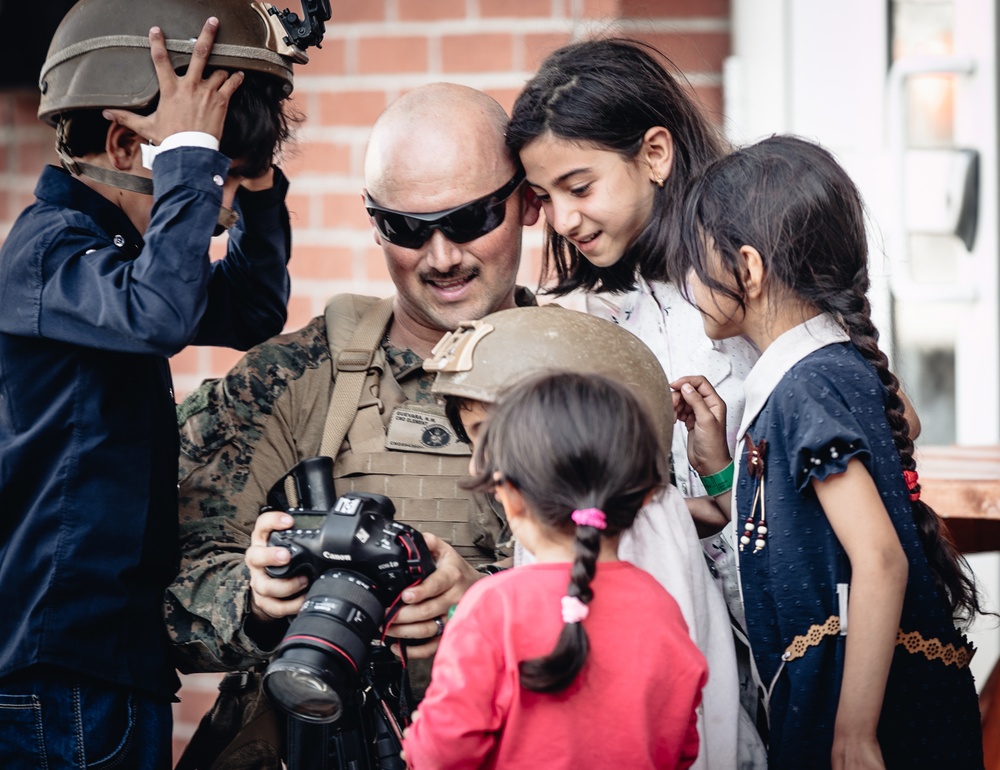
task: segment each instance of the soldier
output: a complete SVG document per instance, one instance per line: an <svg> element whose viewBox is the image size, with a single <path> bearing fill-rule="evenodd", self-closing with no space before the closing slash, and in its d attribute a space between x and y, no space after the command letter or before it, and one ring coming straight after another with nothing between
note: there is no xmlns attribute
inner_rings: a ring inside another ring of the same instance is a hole
<svg viewBox="0 0 1000 770"><path fill-rule="evenodd" d="M168 591L167 618L184 672L244 669L264 664L301 606L305 578L270 579L264 567L287 562L287 550L265 546L271 531L291 527L293 517L279 511L258 515L272 485L300 460L319 454L333 455L336 493L355 490L385 494L394 502L398 519L424 532L438 568L421 584L402 593L404 606L392 627L393 637L422 639L441 633L447 611L484 569L511 554L503 520L485 496L469 494L458 485L467 475L469 448L458 440L430 390L431 379L421 364L439 338L462 320L533 301L531 293L514 285L520 257L522 225L535 223L539 212L523 191L523 174L504 146L505 112L493 99L478 91L447 83L416 88L391 104L373 127L365 158L365 201L376 242L382 247L397 294L385 300L351 295L334 296L324 314L296 332L280 336L254 349L224 378L207 382L181 405L181 573ZM436 640L409 648L410 658L429 658L438 644ZM323 444L328 415L338 437Z"/></svg>
<svg viewBox="0 0 1000 770"><path fill-rule="evenodd" d="M162 623L162 595L177 566L176 423L167 358L191 343L220 344L245 349L282 329L288 293L289 226L284 201L287 182L272 164L291 127L283 106L292 86L292 57L270 50L267 16L242 0L214 1L208 22L204 3L188 0L136 3L119 0L80 0L57 29L40 77L39 117L55 127L62 168L46 167L36 187L36 201L17 219L0 253L0 487L5 522L0 535L0 581L5 599L0 645L0 763L4 768L91 766L95 763L132 768L169 768L171 757L171 702L178 685ZM209 242L219 222L232 228L225 260L209 262Z"/></svg>
<svg viewBox="0 0 1000 770"><path fill-rule="evenodd" d="M670 388L658 359L636 335L609 321L572 310L551 306L517 308L490 314L477 321L466 322L439 343L424 368L437 374L431 391L444 398L447 415L464 440L475 441L492 408L505 391L533 375L550 370L603 375L630 387L653 417L661 445L670 448L674 419ZM737 665L726 605L706 565L693 520L679 490L670 483L639 514L633 526L622 534L618 556L653 574L679 604L691 637L709 663L710 677L703 691L702 711L698 720L700 750L695 769L736 768L739 727L749 736L756 735L737 697ZM517 548L515 565L530 558L530 554ZM661 476L670 479L670 468L664 468Z"/></svg>

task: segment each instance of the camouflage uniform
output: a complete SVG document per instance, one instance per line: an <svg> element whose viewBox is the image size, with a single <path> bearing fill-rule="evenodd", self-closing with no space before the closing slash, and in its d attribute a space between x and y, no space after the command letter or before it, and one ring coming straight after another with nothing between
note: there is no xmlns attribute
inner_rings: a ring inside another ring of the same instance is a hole
<svg viewBox="0 0 1000 770"><path fill-rule="evenodd" d="M248 669L265 661L280 638L251 638L246 629L250 600L249 573L243 558L257 517L272 484L299 460L318 454L333 383L326 316L320 316L298 331L279 336L252 349L224 378L206 381L178 409L181 432L179 487L182 561L180 573L168 589L165 613L178 668L185 672ZM510 554L501 544L510 537L499 515L482 496L470 503L471 494L457 487L458 477L466 475L467 459L455 454L438 458L442 470L390 477L378 471L378 460L392 454L412 462L424 454L384 449L358 459L345 440L334 471L338 493L351 489L389 494L397 507L397 519L442 536L473 564L485 564ZM383 420L388 423L393 393L397 404L444 415L430 391L431 380L412 351L392 348L385 337L374 363L385 366L379 393L387 403ZM343 295L330 301L347 309L337 317L334 337L349 340L361 312L375 299ZM530 291L518 289L517 304L534 304Z"/></svg>

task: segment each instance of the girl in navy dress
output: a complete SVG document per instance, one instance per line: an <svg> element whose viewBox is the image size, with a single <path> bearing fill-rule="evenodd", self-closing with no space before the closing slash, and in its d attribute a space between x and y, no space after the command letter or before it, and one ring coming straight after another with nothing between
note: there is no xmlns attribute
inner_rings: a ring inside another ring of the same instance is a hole
<svg viewBox="0 0 1000 770"><path fill-rule="evenodd" d="M711 164L688 188L680 234L683 246L671 268L680 285L686 277L710 338L746 334L763 353L746 380L746 408L738 436L734 520L741 536L739 569L754 663L768 699L770 768L981 768L983 764L978 701L968 664L974 650L956 626L980 611L975 587L937 515L922 500L899 384L890 371L870 315L868 263L863 207L856 187L827 151L812 143L790 137L773 137ZM677 413L688 424L693 464L716 467L725 454L725 406L702 377L687 377L678 382Z"/></svg>

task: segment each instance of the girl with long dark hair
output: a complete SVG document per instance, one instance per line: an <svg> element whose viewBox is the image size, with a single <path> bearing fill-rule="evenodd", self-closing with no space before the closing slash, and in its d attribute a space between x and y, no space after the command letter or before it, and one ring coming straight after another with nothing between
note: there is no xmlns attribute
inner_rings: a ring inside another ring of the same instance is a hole
<svg viewBox="0 0 1000 770"><path fill-rule="evenodd" d="M968 664L974 650L955 625L980 611L976 589L937 514L920 499L920 485L898 381L889 369L870 313L868 258L864 211L856 186L827 150L795 137L773 137L713 163L691 186L686 200L673 276L690 282L692 299L703 314L705 331L713 339L746 334L763 353L746 381L747 406L740 425L735 500L740 539L739 567L749 637L759 677L767 692L770 732L770 768L982 768L983 761L977 696ZM700 377L684 378L674 406L691 427L716 425L707 415L720 404ZM703 449L718 462L726 442L717 431ZM700 443L710 430L691 434Z"/></svg>
<svg viewBox="0 0 1000 770"><path fill-rule="evenodd" d="M554 283L545 290L558 296L574 293L587 312L608 319L635 334L653 351L670 381L695 372L704 376L729 407L723 419L732 448L744 405L743 380L759 355L744 337L714 340L705 335L698 311L683 298L683 284L669 280L668 269L684 187L695 172L723 155L728 148L663 55L639 41L612 38L589 40L566 45L547 57L516 100L507 133L507 144L520 155L528 185L540 201L546 220L545 266ZM706 719L704 749L699 769L763 768L767 761L758 731L760 707L745 641L732 535L724 505L731 491L732 470L728 463L695 471L689 459L686 431L677 430L670 446L674 484L686 499L703 542L711 573L725 597L731 618L740 678L738 718ZM713 680L705 692L706 717L725 707L716 700L722 681Z"/></svg>
<svg viewBox="0 0 1000 770"><path fill-rule="evenodd" d="M743 405L742 381L758 355L743 339L712 341L703 334L699 314L682 299L681 288L669 280L667 265L684 187L696 171L723 155L727 148L717 130L708 122L681 80L669 72L667 60L650 46L631 40L610 38L571 43L549 55L515 101L506 142L521 157L527 183L541 202L546 221L545 272L556 281L545 291L560 296L582 289L587 312L611 319L639 336L657 355L669 379L694 372L705 374L729 405L729 434L734 439ZM687 463L686 434L677 431L672 446L675 482L686 498L706 495L705 485Z"/></svg>

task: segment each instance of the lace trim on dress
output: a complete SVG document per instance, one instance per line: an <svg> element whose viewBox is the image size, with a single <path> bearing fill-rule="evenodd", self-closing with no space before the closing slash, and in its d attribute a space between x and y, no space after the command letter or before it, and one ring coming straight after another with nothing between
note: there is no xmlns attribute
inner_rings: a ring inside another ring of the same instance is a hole
<svg viewBox="0 0 1000 770"><path fill-rule="evenodd" d="M957 647L950 643L943 644L938 638L925 639L919 631L905 632L899 629L895 645L904 647L909 653L916 654L922 653L929 661L940 660L946 665L955 665L958 669L967 668L976 651L975 646L969 642ZM795 636L781 657L786 662L803 657L809 648L819 645L825 637L838 635L840 631L840 619L838 615L832 615L822 624L813 624L805 635Z"/></svg>

